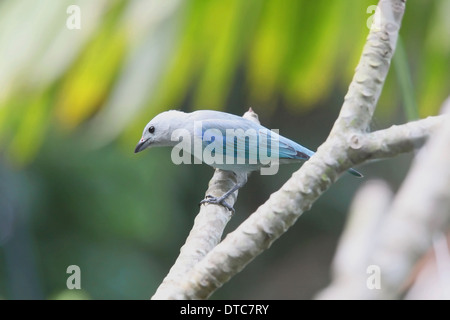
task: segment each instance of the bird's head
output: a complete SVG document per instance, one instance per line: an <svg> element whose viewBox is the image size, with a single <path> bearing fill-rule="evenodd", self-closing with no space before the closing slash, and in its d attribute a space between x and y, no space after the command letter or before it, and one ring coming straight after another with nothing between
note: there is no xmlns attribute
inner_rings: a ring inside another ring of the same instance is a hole
<svg viewBox="0 0 450 320"><path fill-rule="evenodd" d="M173 141L171 139L173 129L173 123L177 121L181 114L185 114L183 112L170 110L159 114L150 121L145 127L143 131L142 137L139 141L135 149L135 154L147 148L155 146L169 146L173 145Z"/></svg>

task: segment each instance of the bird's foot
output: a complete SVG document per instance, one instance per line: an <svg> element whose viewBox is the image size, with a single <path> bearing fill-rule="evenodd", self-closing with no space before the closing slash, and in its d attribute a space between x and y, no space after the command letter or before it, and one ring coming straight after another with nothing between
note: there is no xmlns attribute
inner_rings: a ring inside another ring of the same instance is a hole
<svg viewBox="0 0 450 320"><path fill-rule="evenodd" d="M207 195L201 202L200 200L199 206L206 203L212 204L216 204L221 205L226 208L233 213L235 212L234 208L231 206L226 202L225 201L226 197L214 197L210 195Z"/></svg>

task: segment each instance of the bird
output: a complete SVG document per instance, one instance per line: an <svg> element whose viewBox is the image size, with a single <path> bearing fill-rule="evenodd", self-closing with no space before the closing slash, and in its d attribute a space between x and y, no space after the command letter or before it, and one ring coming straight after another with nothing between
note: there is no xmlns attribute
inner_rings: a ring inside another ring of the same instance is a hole
<svg viewBox="0 0 450 320"><path fill-rule="evenodd" d="M234 184L232 188L219 197L215 197L208 195L199 204L218 204L234 212L234 208L225 201L229 195L242 187L246 183L247 173L258 170L268 170L273 164L275 168L271 174L276 173L278 164L307 161L315 152L257 123L240 116L220 111L208 110L199 110L191 112L186 112L175 110L169 110L156 115L144 128L142 136L135 148L134 152L138 153L148 148L155 147L173 147L172 160L178 164L182 162L189 164L192 156L195 163L205 163L213 167L245 176L244 182ZM348 172L357 177L364 177L361 173L351 168Z"/></svg>

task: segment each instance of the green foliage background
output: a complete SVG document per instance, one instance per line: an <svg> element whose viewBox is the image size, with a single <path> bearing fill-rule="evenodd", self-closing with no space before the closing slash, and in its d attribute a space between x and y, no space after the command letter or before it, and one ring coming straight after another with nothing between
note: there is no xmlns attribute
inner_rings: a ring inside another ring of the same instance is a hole
<svg viewBox="0 0 450 320"><path fill-rule="evenodd" d="M192 225L198 203L203 197L213 170L205 166L173 165L170 160L170 150L156 149L137 155L132 153L145 124L157 113L170 109L192 110L212 108L242 115L250 105L258 113L263 124L311 148L315 148L323 142L338 113L368 32L367 24L376 1L350 0L217 0L113 1L101 0L57 1L5 0L0 2L0 298L11 299L55 298L108 299L148 299L168 271ZM353 194L361 182L344 175L288 233L216 294L212 298L310 298L328 282L331 258ZM409 1L401 31L401 40L377 110L375 129L438 113L441 103L449 95L450 73L450 2L446 0ZM229 232L277 190L298 166L290 165L282 168L277 176L263 177L255 173L241 192ZM410 156L401 156L396 159L372 163L360 168L368 179L381 176L397 188L407 171ZM79 264L82 272L82 291L66 290L66 267ZM73 3L81 8L81 30L70 30L66 27L67 9Z"/></svg>

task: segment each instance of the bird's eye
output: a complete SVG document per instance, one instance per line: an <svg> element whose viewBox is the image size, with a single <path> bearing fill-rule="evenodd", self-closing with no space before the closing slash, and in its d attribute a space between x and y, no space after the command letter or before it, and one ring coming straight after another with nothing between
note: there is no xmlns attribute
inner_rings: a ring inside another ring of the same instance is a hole
<svg viewBox="0 0 450 320"><path fill-rule="evenodd" d="M155 129L154 126L150 126L148 129L149 133L152 133L150 134L154 133Z"/></svg>

